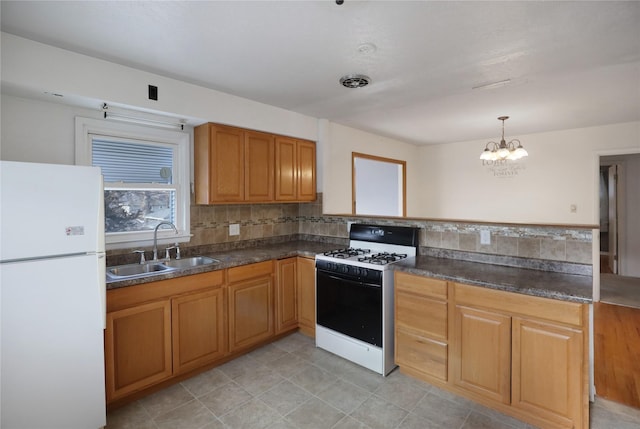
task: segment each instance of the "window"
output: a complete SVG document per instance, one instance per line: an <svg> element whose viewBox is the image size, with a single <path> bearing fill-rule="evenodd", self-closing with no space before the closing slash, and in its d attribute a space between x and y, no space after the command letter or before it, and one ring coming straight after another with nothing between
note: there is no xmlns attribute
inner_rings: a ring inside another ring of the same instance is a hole
<svg viewBox="0 0 640 429"><path fill-rule="evenodd" d="M352 214L364 215L396 216L401 217L406 216L406 165L405 161L352 152Z"/></svg>
<svg viewBox="0 0 640 429"><path fill-rule="evenodd" d="M160 130L149 127L83 118L76 118L76 163L101 167L104 179L106 248L125 248L151 244L154 229L162 220L175 224L179 232L177 237L172 229L158 229L158 241L168 243L189 241L189 214L188 147L189 135L183 132Z"/></svg>

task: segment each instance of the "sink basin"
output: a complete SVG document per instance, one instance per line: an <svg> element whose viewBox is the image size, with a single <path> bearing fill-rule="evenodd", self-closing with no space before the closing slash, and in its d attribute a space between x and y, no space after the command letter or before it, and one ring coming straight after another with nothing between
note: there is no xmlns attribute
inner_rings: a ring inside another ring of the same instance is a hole
<svg viewBox="0 0 640 429"><path fill-rule="evenodd" d="M174 260L151 261L144 264L131 264L112 267L107 267L106 273L108 281L119 281L129 279L163 274L195 267L215 264L220 262L219 260L203 256L197 256Z"/></svg>
<svg viewBox="0 0 640 429"><path fill-rule="evenodd" d="M162 262L162 264L170 268L178 269L182 269L214 264L221 262L219 260L203 256L196 256L194 257L189 257L180 259L176 259Z"/></svg>
<svg viewBox="0 0 640 429"><path fill-rule="evenodd" d="M169 271L173 271L173 268L160 263L149 263L145 264L134 264L111 267L107 268L107 276L111 278L131 278L163 273Z"/></svg>

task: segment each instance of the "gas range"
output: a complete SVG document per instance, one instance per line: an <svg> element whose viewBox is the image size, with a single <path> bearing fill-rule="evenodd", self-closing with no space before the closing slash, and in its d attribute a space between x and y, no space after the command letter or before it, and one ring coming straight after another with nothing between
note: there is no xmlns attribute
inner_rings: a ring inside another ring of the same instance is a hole
<svg viewBox="0 0 640 429"><path fill-rule="evenodd" d="M393 271L389 269L395 262L417 255L419 228L360 224L351 224L349 247L316 255L316 342L317 346L383 375L387 374L396 366L393 359L394 341L393 318Z"/></svg>

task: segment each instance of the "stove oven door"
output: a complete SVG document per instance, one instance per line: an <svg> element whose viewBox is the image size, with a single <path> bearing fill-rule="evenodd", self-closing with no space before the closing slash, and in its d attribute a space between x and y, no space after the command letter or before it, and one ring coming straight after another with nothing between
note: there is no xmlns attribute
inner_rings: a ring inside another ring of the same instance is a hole
<svg viewBox="0 0 640 429"><path fill-rule="evenodd" d="M357 278L317 269L316 274L316 296L317 324L327 328L378 347L382 347L382 289L381 284L372 284L361 281Z"/></svg>

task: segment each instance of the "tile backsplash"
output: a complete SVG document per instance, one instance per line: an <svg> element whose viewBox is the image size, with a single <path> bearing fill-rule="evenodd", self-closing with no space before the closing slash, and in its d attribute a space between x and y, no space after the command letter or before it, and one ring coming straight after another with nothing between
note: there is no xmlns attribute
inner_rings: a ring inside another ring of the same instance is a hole
<svg viewBox="0 0 640 429"><path fill-rule="evenodd" d="M588 228L574 228L543 226L524 226L413 219L351 217L322 214L322 194L318 193L317 201L309 203L253 204L191 206L191 225L192 241L182 246L186 255L199 249L215 247L220 250L251 246L260 243L279 242L298 239L335 242L337 246L348 244L348 222L372 223L420 227L420 253L433 256L454 258L506 265L521 266L529 268L592 275L592 230ZM229 235L229 227L233 224L239 224L240 235ZM484 229L490 236L490 244L482 244L480 235ZM110 251L108 256L123 255L129 251Z"/></svg>

